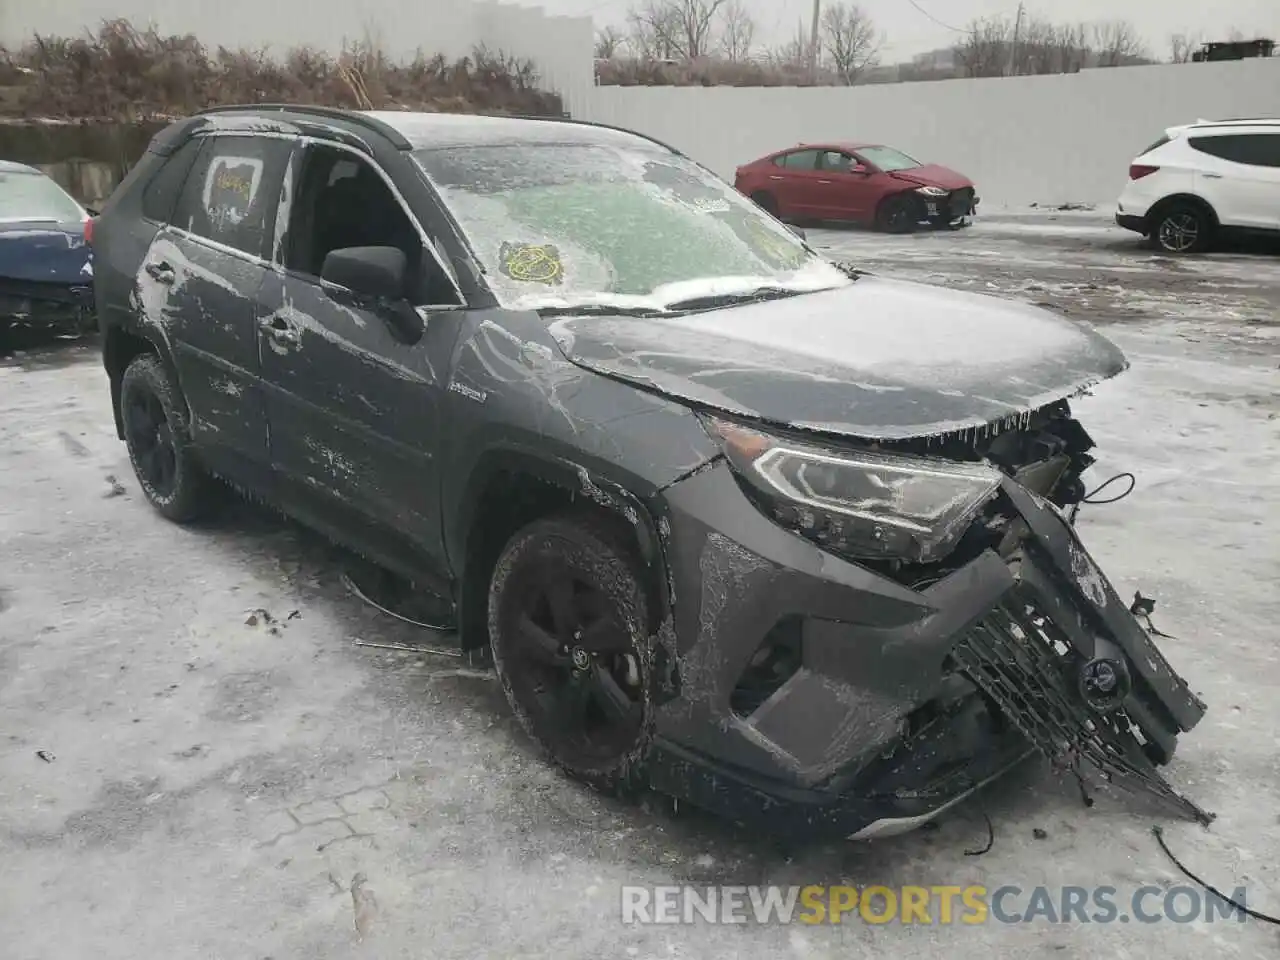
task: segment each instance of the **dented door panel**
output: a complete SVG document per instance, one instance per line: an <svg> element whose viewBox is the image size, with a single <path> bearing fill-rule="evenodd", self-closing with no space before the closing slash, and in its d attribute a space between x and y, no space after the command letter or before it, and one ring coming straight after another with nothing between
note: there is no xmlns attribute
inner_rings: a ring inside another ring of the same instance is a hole
<svg viewBox="0 0 1280 960"><path fill-rule="evenodd" d="M344 507L358 512L410 541L433 558L441 555L438 480L438 365L447 355L448 346L433 350L458 330L453 317L438 314L428 320L424 337L412 346L399 341L377 312L338 304L311 278L283 271L271 274L262 292L262 319L258 329L273 469Z"/></svg>
<svg viewBox="0 0 1280 960"><path fill-rule="evenodd" d="M257 462L267 461L266 421L256 344L256 304L267 271L261 262L169 227L158 232L139 271L137 280L141 311L150 328L159 330L168 342L190 410L192 436L203 445L225 448Z"/></svg>

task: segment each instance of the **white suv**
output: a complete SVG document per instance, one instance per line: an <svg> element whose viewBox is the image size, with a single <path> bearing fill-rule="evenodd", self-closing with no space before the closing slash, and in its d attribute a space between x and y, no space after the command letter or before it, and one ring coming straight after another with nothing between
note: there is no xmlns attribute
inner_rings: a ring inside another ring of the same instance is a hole
<svg viewBox="0 0 1280 960"><path fill-rule="evenodd" d="M1231 232L1248 233L1280 233L1280 119L1249 119L1241 120L1204 121L1168 129L1164 136L1135 159L1129 171L1129 180L1119 200L1116 222L1121 226L1149 237L1159 248L1172 253L1200 252L1208 248L1215 236Z"/></svg>

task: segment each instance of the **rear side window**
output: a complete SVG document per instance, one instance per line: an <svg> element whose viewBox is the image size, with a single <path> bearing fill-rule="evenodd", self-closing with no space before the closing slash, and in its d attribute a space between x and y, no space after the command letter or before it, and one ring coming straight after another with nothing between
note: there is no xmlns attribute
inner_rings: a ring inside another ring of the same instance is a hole
<svg viewBox="0 0 1280 960"><path fill-rule="evenodd" d="M142 197L142 211L145 218L158 223L168 223L173 213L176 202L188 174L205 141L201 139L192 139L183 144L180 148L168 157L146 185Z"/></svg>
<svg viewBox="0 0 1280 960"><path fill-rule="evenodd" d="M1143 156L1169 143L1171 138L1166 135L1164 135L1140 152L1139 156Z"/></svg>
<svg viewBox="0 0 1280 960"><path fill-rule="evenodd" d="M1254 166L1280 167L1280 134L1235 134L1223 136L1191 138L1189 142L1192 148L1200 152L1232 162Z"/></svg>
<svg viewBox="0 0 1280 960"><path fill-rule="evenodd" d="M272 235L279 196L293 146L291 141L277 138L242 136L214 136L208 138L186 178L171 222L175 227L254 256L267 257L268 238Z"/></svg>
<svg viewBox="0 0 1280 960"><path fill-rule="evenodd" d="M790 169L805 170L816 170L819 152L814 149L794 152L777 157L774 161L776 165Z"/></svg>

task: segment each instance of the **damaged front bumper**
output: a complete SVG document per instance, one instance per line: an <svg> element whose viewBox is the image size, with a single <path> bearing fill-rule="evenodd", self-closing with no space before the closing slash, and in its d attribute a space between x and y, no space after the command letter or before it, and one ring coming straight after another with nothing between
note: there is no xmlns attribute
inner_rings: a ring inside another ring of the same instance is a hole
<svg viewBox="0 0 1280 960"><path fill-rule="evenodd" d="M1155 796L1186 817L1207 820L1206 814L1167 784L1155 768L1172 757L1177 735L1194 727L1206 709L1172 669L1093 562L1058 509L1009 479L1001 493L1019 514L1010 550L990 551L918 591L837 557L771 521L746 497L727 464L719 463L665 490L663 531L675 604L665 640L672 656L666 666L652 779L657 789L732 818L795 835L877 836L919 826L1037 750L1086 783L1098 779Z"/></svg>
<svg viewBox="0 0 1280 960"><path fill-rule="evenodd" d="M0 278L0 325L12 328L24 328L62 333L84 333L93 331L96 326L92 284L61 284L24 281Z"/></svg>
<svg viewBox="0 0 1280 960"><path fill-rule="evenodd" d="M924 216L923 222L934 228L962 226L967 225L976 214L979 200L973 189L964 188L940 196L920 195Z"/></svg>

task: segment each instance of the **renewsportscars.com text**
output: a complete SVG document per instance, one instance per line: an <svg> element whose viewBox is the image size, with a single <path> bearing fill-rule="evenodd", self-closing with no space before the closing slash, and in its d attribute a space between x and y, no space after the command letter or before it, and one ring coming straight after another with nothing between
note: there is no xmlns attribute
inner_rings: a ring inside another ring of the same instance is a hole
<svg viewBox="0 0 1280 960"><path fill-rule="evenodd" d="M792 924L889 923L937 925L1026 924L1186 923L1247 920L1245 888L1234 889L1228 900L1194 886L1142 886L1124 891L1108 886L1087 887L953 886L812 886L768 886L624 886L620 892L623 924Z"/></svg>

